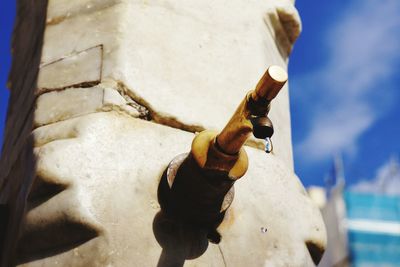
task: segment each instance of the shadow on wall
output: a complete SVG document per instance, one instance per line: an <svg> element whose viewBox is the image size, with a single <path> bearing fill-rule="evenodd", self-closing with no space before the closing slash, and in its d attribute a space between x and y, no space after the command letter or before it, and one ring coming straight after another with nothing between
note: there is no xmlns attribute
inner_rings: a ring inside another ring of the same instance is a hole
<svg viewBox="0 0 400 267"><path fill-rule="evenodd" d="M0 266L14 266L15 248L17 242L27 196L34 178L35 168L35 158L33 152L33 139L31 135L33 125L36 84L40 62L44 31L46 20L47 0L34 1L30 0L17 0L17 13L12 41L12 47L13 61L9 77L10 85L10 97L4 136L4 141L0 163Z"/></svg>
<svg viewBox="0 0 400 267"><path fill-rule="evenodd" d="M204 229L188 224L180 223L176 220L169 218L164 212L159 212L155 217L153 223L153 229L155 237L161 246L162 250L157 267L180 266L184 266L185 260L198 258L207 250L209 242L207 237L208 233L208 229Z"/></svg>

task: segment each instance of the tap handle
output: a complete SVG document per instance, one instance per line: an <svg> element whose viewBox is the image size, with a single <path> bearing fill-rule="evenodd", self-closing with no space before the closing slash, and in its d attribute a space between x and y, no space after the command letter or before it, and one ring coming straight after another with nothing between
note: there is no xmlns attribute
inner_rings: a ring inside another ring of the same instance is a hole
<svg viewBox="0 0 400 267"><path fill-rule="evenodd" d="M253 134L256 138L261 139L271 138L274 132L274 130L272 122L269 118L268 116L264 116L260 117L256 117L251 119L251 122L253 126Z"/></svg>

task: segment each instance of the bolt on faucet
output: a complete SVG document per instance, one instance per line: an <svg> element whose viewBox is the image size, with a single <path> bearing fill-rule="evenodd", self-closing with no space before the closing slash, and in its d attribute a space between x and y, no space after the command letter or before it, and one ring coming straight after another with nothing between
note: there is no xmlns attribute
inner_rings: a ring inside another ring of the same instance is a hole
<svg viewBox="0 0 400 267"><path fill-rule="evenodd" d="M286 72L278 66L270 66L258 83L255 89L248 92L227 124L220 133L207 130L200 133L193 140L190 153L182 154L173 159L164 173L161 179L158 190L158 197L162 212L180 224L188 224L208 232L207 239L212 242L219 243L221 237L216 230L233 200L234 192L233 184L246 173L248 166L248 158L243 146L252 133L258 138L267 140L266 151L270 152L273 148L270 139L273 134L273 126L271 121L268 117L271 102L277 95L286 82L288 77Z"/></svg>

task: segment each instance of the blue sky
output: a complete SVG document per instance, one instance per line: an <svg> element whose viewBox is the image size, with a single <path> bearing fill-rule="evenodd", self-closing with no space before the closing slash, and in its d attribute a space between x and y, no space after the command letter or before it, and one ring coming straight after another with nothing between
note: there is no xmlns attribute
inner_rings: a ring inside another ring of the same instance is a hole
<svg viewBox="0 0 400 267"><path fill-rule="evenodd" d="M392 155L398 155L400 150L400 74L400 0L347 0L323 1L297 0L296 5L302 18L303 31L296 44L290 59L289 74L292 120L292 131L296 174L300 176L305 185L323 185L324 178L332 168L332 156L336 153L342 153L344 160L344 168L348 184L354 184L364 180L372 180L382 167L386 165ZM2 140L9 91L5 88L10 62L10 40L15 10L14 1L1 1L0 12L0 140Z"/></svg>
<svg viewBox="0 0 400 267"><path fill-rule="evenodd" d="M323 179L332 166L332 156L336 153L341 153L344 158L344 167L348 185L362 180L374 178L378 169L388 161L391 155L397 155L400 150L400 143L398 139L400 135L400 94L400 0L373 0L331 1L312 1L313 9L310 1L300 0L296 2L303 22L303 31L296 45L290 61L289 72L291 91L292 128L296 171L305 184L323 184Z"/></svg>
<svg viewBox="0 0 400 267"><path fill-rule="evenodd" d="M9 94L9 92L6 86L11 60L10 49L10 40L13 27L13 22L15 14L15 3L11 0L5 1L0 1L0 143L2 143L3 137L5 119L7 111L7 105Z"/></svg>

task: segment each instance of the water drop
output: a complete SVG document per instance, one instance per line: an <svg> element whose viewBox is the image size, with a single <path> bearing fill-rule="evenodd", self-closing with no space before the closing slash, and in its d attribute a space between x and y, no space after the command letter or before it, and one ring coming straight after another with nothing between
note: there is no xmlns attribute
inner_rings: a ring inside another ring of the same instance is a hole
<svg viewBox="0 0 400 267"><path fill-rule="evenodd" d="M265 148L265 152L267 153L271 153L273 149L273 147L271 139L268 137L266 138L265 139L265 143L266 141Z"/></svg>

